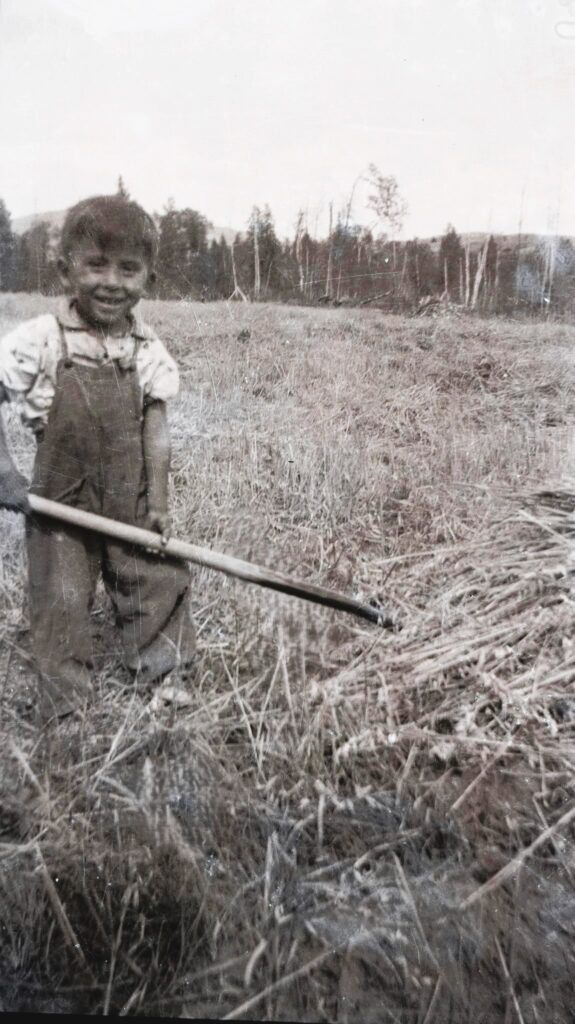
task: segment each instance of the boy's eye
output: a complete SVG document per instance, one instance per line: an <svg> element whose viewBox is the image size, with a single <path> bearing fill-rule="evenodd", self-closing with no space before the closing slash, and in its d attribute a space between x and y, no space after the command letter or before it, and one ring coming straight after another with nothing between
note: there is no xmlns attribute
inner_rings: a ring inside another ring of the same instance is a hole
<svg viewBox="0 0 575 1024"><path fill-rule="evenodd" d="M88 261L88 266L91 268L99 269L105 266L105 261L102 259L93 259Z"/></svg>
<svg viewBox="0 0 575 1024"><path fill-rule="evenodd" d="M122 263L121 268L122 272L132 274L139 272L141 269L141 265L137 263Z"/></svg>

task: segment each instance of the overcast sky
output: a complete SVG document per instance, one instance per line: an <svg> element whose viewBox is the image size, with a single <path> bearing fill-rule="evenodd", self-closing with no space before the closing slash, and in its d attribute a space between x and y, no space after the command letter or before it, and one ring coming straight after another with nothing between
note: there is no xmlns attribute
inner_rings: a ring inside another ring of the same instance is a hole
<svg viewBox="0 0 575 1024"><path fill-rule="evenodd" d="M114 191L120 172L134 197L150 209L160 211L168 197L200 211L217 224L244 229L252 205L269 203L280 234L292 233L298 209L307 209L311 228L325 233L329 201L341 208L359 176L352 213L358 222L370 222L362 175L370 162L396 177L410 210L403 235L424 237L442 232L449 221L459 230L517 231L522 206L524 231L575 233L575 0L0 0L0 192L13 216L64 208L86 195Z"/></svg>

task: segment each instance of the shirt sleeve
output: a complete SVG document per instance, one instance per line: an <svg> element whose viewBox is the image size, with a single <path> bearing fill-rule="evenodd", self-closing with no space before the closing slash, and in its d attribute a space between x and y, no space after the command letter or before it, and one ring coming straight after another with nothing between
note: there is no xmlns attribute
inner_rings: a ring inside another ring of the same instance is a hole
<svg viewBox="0 0 575 1024"><path fill-rule="evenodd" d="M155 338L144 341L140 346L137 358L140 382L144 397L148 401L159 400L164 402L176 396L179 390L179 374L177 365L163 344L159 339Z"/></svg>
<svg viewBox="0 0 575 1024"><path fill-rule="evenodd" d="M42 367L44 352L47 342L46 317L42 317L23 323L0 339L0 380L11 400L17 399L31 390Z"/></svg>

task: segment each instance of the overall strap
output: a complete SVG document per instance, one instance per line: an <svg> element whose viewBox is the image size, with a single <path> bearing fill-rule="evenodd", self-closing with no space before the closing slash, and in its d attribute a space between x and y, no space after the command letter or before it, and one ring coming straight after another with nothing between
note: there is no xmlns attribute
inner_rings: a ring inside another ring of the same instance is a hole
<svg viewBox="0 0 575 1024"><path fill-rule="evenodd" d="M141 336L136 331L135 325L132 321L130 333L132 339L134 343L133 352L128 365L131 370L136 370L137 358L142 341Z"/></svg>
<svg viewBox="0 0 575 1024"><path fill-rule="evenodd" d="M55 319L59 330L61 350L61 360L68 365L71 361L66 337L65 330L59 318L56 315Z"/></svg>

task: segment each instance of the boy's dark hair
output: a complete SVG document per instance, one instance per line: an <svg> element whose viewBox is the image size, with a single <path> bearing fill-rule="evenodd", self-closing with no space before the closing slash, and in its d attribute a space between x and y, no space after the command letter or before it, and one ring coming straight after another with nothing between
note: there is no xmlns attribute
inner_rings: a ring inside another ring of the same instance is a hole
<svg viewBox="0 0 575 1024"><path fill-rule="evenodd" d="M67 257L77 241L88 240L104 248L120 243L132 244L141 248L149 264L153 265L157 253L158 243L158 233L153 220L137 203L120 195L92 197L79 202L68 211L62 228L60 246L63 257Z"/></svg>

